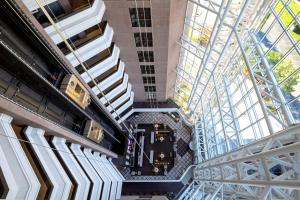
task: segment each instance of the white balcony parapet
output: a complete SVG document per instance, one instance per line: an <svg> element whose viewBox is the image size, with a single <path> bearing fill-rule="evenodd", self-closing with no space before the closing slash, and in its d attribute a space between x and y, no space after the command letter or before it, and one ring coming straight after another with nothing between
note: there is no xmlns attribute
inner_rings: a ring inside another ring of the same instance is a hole
<svg viewBox="0 0 300 200"><path fill-rule="evenodd" d="M107 48L110 47L112 41L113 35L113 30L107 23L107 25L103 34L103 35L91 41L86 44L75 50L74 51L74 52L78 58L83 62L91 58ZM70 52L70 53L65 56L74 68L80 64L79 62L73 53L73 52Z"/></svg>
<svg viewBox="0 0 300 200"><path fill-rule="evenodd" d="M111 186L109 199L111 200L115 200L116 198L117 191L117 187L118 183L117 180L111 172L109 168L107 167L105 162L101 159L100 154L99 152L94 152L93 154L95 158L99 161L100 167L101 167L103 172L105 172L107 176L111 182Z"/></svg>
<svg viewBox="0 0 300 200"><path fill-rule="evenodd" d="M112 111L112 107L115 108L122 104L123 102L129 98L130 98L131 92L132 87L131 84L128 84L128 87L126 93L121 96L115 101L111 104L113 106L109 106L107 107L109 112L111 112Z"/></svg>
<svg viewBox="0 0 300 200"><path fill-rule="evenodd" d="M33 11L38 9L39 7L39 6L36 2L36 0L22 0L23 2L29 10L30 11L32 12ZM40 3L44 6L56 1L58 0L40 0Z"/></svg>
<svg viewBox="0 0 300 200"><path fill-rule="evenodd" d="M50 198L51 200L62 199L68 199L69 197L71 186L72 184L69 178L49 145L44 136L44 130L36 128L27 127L25 133L26 136L29 141L35 144L32 147L42 166L50 180L53 187Z"/></svg>
<svg viewBox="0 0 300 200"><path fill-rule="evenodd" d="M102 91L106 90L108 88L116 82L120 80L124 74L124 72L125 66L123 62L120 62L120 65L117 71L102 81L97 85ZM97 95L101 92L99 90L95 85L92 89L95 94Z"/></svg>
<svg viewBox="0 0 300 200"><path fill-rule="evenodd" d="M90 199L100 199L101 197L101 190L103 183L102 179L100 177L91 164L88 160L84 155L81 149L80 150L81 146L78 144L71 144L70 148L73 153L82 167L85 171L93 184L91 192Z"/></svg>
<svg viewBox="0 0 300 200"><path fill-rule="evenodd" d="M122 115L121 119L118 120L118 122L119 124L123 122L125 120L135 112L135 109L134 108L132 109L123 116Z"/></svg>
<svg viewBox="0 0 300 200"><path fill-rule="evenodd" d="M121 173L117 168L112 161L112 158L107 158L107 159L111 164L111 165L115 170L119 176L122 180L123 182L125 179Z"/></svg>
<svg viewBox="0 0 300 200"><path fill-rule="evenodd" d="M101 178L103 182L103 188L102 193L101 200L108 200L109 198L110 192L111 182L107 176L106 172L102 170L102 168L100 166L101 164L96 157L92 154L91 149L84 148L83 152L87 158L93 166Z"/></svg>
<svg viewBox="0 0 300 200"><path fill-rule="evenodd" d="M112 115L115 119L117 117L117 113L119 115L123 112L130 106L133 104L134 96L134 92L131 92L130 99L130 100L118 109L117 109L115 113L114 111Z"/></svg>
<svg viewBox="0 0 300 200"><path fill-rule="evenodd" d="M120 62L118 70L114 73L102 81L101 81L100 85L103 90L107 89L108 88L123 77L125 68L125 64L122 62Z"/></svg>
<svg viewBox="0 0 300 200"><path fill-rule="evenodd" d="M56 24L60 31L64 33L64 35L67 39L93 26L101 22L103 15L105 11L105 5L103 1L104 0L95 0L92 6L82 11L72 15L62 20L57 23ZM47 27L46 26L45 30L55 43L57 44L63 41L59 34L56 30L53 25L51 25Z"/></svg>
<svg viewBox="0 0 300 200"><path fill-rule="evenodd" d="M110 101L116 96L126 89L128 85L128 75L125 73L124 75L123 82L115 88L105 95L105 97L103 97L99 100L104 104L106 104L108 99L108 101Z"/></svg>
<svg viewBox="0 0 300 200"><path fill-rule="evenodd" d="M87 199L89 194L90 182L85 173L74 157L69 149L66 144L66 139L57 137L54 137L51 142L55 147L58 151L59 156L60 156L65 164L65 165L69 170L77 184L76 192L74 200L75 199L79 200L83 199Z"/></svg>
<svg viewBox="0 0 300 200"><path fill-rule="evenodd" d="M1 154L0 163L1 169L3 170L3 174L9 187L9 191L7 195L7 199L36 199L40 188L40 184L38 179L35 174L27 158L25 153L22 148L18 140L13 138L17 138L17 137L11 125L12 117L5 114L0 114L0 131L2 135L0 142Z"/></svg>
<svg viewBox="0 0 300 200"><path fill-rule="evenodd" d="M116 171L115 169L110 162L105 155L101 155L101 159L105 165L105 166L111 174L117 181L117 189L115 198L118 199L120 199L121 198L122 186L123 179L120 176Z"/></svg>
<svg viewBox="0 0 300 200"><path fill-rule="evenodd" d="M111 165L112 168L119 177L123 184L123 181L125 181L125 178L124 177L114 164L112 161L112 158L106 158ZM121 188L120 187L117 195L117 198L119 194L121 197L122 188L122 184L121 186L120 184ZM103 155L103 156L107 157L104 155Z"/></svg>
<svg viewBox="0 0 300 200"><path fill-rule="evenodd" d="M111 56L110 56L101 62L93 66L88 71L92 78L95 78L102 74L116 65L118 62L120 50L117 46L114 46L114 48ZM81 76L86 83L90 82L91 80L87 73L85 72L81 74Z"/></svg>
<svg viewBox="0 0 300 200"><path fill-rule="evenodd" d="M4 178L9 189L9 190L6 196L7 199L15 199L18 194L17 195L19 188L17 182L14 176L15 173L13 172L14 168L11 168L10 164L9 166L9 161L6 157L4 152L0 145L0 166L3 173Z"/></svg>

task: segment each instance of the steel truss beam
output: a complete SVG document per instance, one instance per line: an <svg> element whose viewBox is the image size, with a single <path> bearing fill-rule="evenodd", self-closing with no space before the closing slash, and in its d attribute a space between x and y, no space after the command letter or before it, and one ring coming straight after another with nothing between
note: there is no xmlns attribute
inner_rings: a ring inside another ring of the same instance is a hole
<svg viewBox="0 0 300 200"><path fill-rule="evenodd" d="M242 197L246 196L259 199L277 198L290 199L296 199L300 188L299 173L300 175L300 159L299 161L300 145L299 137L300 129L300 124L289 128L276 134L266 137L251 144L240 148L237 150L222 156L203 162L195 167L194 172L194 180L206 187L206 190L216 191L221 184L223 188L223 195L227 197L234 193L236 197Z"/></svg>

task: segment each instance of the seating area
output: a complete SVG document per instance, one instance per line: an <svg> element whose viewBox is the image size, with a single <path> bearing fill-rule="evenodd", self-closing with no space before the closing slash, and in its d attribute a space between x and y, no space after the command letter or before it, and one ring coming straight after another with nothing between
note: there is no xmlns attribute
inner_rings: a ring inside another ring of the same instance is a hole
<svg viewBox="0 0 300 200"><path fill-rule="evenodd" d="M134 133L138 142L141 135L145 135L144 146L143 167L138 167L136 155L139 150L138 145L136 144L134 139L129 136L127 153L124 157L122 163L126 165L120 172L129 180L174 180L179 179L188 166L193 163L193 155L188 145L191 138L191 130L180 118L176 120L168 113L139 113L129 118L130 126L134 129Z"/></svg>
<svg viewBox="0 0 300 200"><path fill-rule="evenodd" d="M140 144L134 146L132 157L133 163L131 163L130 168L130 174L133 176L139 176L144 175L148 176L167 175L170 170L174 165L174 160L176 156L176 152L174 152L174 146L176 146L173 141L176 141L173 130L165 124L138 124L135 130L135 136Z"/></svg>

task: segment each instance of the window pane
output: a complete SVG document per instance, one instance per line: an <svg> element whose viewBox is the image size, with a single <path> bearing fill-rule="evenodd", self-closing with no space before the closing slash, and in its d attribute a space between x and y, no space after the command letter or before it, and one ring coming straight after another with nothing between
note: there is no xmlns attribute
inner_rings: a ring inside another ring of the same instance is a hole
<svg viewBox="0 0 300 200"><path fill-rule="evenodd" d="M138 54L139 62L154 62L153 51L139 51L137 52Z"/></svg>
<svg viewBox="0 0 300 200"><path fill-rule="evenodd" d="M153 46L152 33L147 33L149 32L145 33L146 32L142 33L134 33L135 43L136 43L136 47L142 47L140 46L147 47L151 47Z"/></svg>
<svg viewBox="0 0 300 200"><path fill-rule="evenodd" d="M129 11L132 24L133 27L151 27L151 12L150 8L129 8Z"/></svg>
<svg viewBox="0 0 300 200"><path fill-rule="evenodd" d="M154 65L142 65L140 66L141 70L141 73L144 74L155 74Z"/></svg>

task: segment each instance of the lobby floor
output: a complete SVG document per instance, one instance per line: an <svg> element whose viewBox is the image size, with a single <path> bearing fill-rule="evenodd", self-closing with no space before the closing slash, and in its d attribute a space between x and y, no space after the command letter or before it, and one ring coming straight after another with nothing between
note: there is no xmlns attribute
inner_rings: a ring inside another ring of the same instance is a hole
<svg viewBox="0 0 300 200"><path fill-rule="evenodd" d="M174 167L168 171L167 175L148 175L132 176L130 168L126 167L127 168L120 169L126 180L172 180L179 179L184 172L189 166L193 164L193 152L189 149L188 145L191 140L191 134L192 130L181 120L176 121L167 114L161 113L139 113L136 115L131 116L128 120L131 123L136 125L143 124L151 124L149 125L158 124L165 124L173 130L176 137L177 153L176 158L174 161ZM145 143L150 142L145 139Z"/></svg>
<svg viewBox="0 0 300 200"><path fill-rule="evenodd" d="M166 170L168 173L174 166L174 162L175 152L173 151L173 147L175 143L175 139L173 130L167 126L165 128L163 124L159 124L158 130L157 128L158 133L155 137L153 145L151 142L151 131L155 136L156 131L153 124L138 124L138 130L146 130L135 133L139 136L144 135L145 137L144 147L144 151L146 155L143 155L143 167L137 167L131 168L131 175L133 171L134 172L140 171L142 176L147 175L145 176L160 175L164 175L164 165L168 166ZM152 165L149 159L151 149L154 153ZM156 175L153 171L154 166L158 167L159 171ZM164 153L164 159L160 158L160 153ZM158 140L161 136L165 139L162 141ZM137 151L139 148L137 145Z"/></svg>

